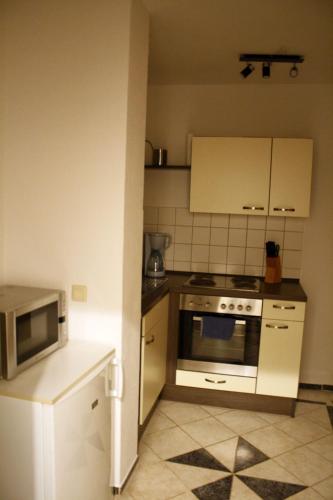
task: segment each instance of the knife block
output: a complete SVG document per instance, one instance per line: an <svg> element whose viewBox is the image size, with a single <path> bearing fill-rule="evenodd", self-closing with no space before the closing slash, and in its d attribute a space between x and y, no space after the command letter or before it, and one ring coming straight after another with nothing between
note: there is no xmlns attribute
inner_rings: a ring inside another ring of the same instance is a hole
<svg viewBox="0 0 333 500"><path fill-rule="evenodd" d="M280 283L281 281L281 265L280 258L281 257L278 256L274 257L267 257L266 260L266 266L265 283Z"/></svg>

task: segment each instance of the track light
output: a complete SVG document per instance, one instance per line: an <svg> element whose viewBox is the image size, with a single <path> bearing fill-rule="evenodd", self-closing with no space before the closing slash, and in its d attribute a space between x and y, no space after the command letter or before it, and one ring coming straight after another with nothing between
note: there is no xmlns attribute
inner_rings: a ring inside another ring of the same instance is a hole
<svg viewBox="0 0 333 500"><path fill-rule="evenodd" d="M266 62L264 62L262 66L262 77L266 79L268 79L270 76L270 63Z"/></svg>
<svg viewBox="0 0 333 500"><path fill-rule="evenodd" d="M247 78L254 70L255 69L253 65L251 64L247 64L247 66L241 71L241 75L245 78Z"/></svg>

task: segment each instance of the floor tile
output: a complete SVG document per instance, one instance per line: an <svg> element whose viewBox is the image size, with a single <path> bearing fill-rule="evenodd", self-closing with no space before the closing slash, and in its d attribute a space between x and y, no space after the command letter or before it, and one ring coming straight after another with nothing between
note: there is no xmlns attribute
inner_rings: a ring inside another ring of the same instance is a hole
<svg viewBox="0 0 333 500"><path fill-rule="evenodd" d="M204 447L230 438L236 434L233 432L213 417L210 417L200 421L196 422L189 423L181 426L183 430Z"/></svg>
<svg viewBox="0 0 333 500"><path fill-rule="evenodd" d="M302 483L311 486L316 483L327 478L333 474L333 464L317 454L311 451L307 446L303 446L292 451L275 458L276 461L283 467L298 478L299 478Z"/></svg>
<svg viewBox="0 0 333 500"><path fill-rule="evenodd" d="M323 498L332 500L333 498L333 477L331 477L313 486L313 489L319 493Z"/></svg>
<svg viewBox="0 0 333 500"><path fill-rule="evenodd" d="M167 499L185 492L186 490L185 486L171 470L162 463L145 466L138 466L129 481L124 491L136 500L158 500Z"/></svg>
<svg viewBox="0 0 333 500"><path fill-rule="evenodd" d="M205 447L211 454L231 471L234 471L234 466L236 453L238 442L238 437L235 437L228 440Z"/></svg>
<svg viewBox="0 0 333 500"><path fill-rule="evenodd" d="M140 464L150 464L159 462L161 460L142 440L139 444L139 460Z"/></svg>
<svg viewBox="0 0 333 500"><path fill-rule="evenodd" d="M300 445L300 442L284 433L283 431L272 426L271 426L256 430L246 434L244 434L244 438L254 446L263 452L270 457L273 457L279 455Z"/></svg>
<svg viewBox="0 0 333 500"><path fill-rule="evenodd" d="M315 440L327 435L330 431L323 427L315 423L303 416L288 420L276 425L276 427L280 429L290 436L293 437L302 443L307 443Z"/></svg>
<svg viewBox="0 0 333 500"><path fill-rule="evenodd" d="M159 410L155 411L150 420L144 433L147 435L148 434L162 430L174 427L177 425L165 415L159 411L157 411Z"/></svg>
<svg viewBox="0 0 333 500"><path fill-rule="evenodd" d="M157 404L156 409L160 411L163 411L163 409L171 405L175 404L175 402L173 401L168 400L160 399Z"/></svg>
<svg viewBox="0 0 333 500"><path fill-rule="evenodd" d="M260 497L249 488L236 476L233 477L232 489L231 493L230 500L254 500L262 498Z"/></svg>
<svg viewBox="0 0 333 500"><path fill-rule="evenodd" d="M230 476L230 472L220 471L181 464L174 463L172 462L168 462L167 465L170 470L177 476L188 489L192 490L199 487L216 481L224 478Z"/></svg>
<svg viewBox="0 0 333 500"><path fill-rule="evenodd" d="M211 500L215 499L222 500L229 500L231 491L233 477L231 476L222 479L217 481L195 489L192 491L196 497L200 500Z"/></svg>
<svg viewBox="0 0 333 500"><path fill-rule="evenodd" d="M263 427L268 426L268 422L259 417L256 413L248 411L240 410L233 410L216 416L217 419L224 424L229 428L235 432L241 434Z"/></svg>
<svg viewBox="0 0 333 500"><path fill-rule="evenodd" d="M288 500L323 500L323 497L316 492L313 488L309 487L299 493L296 494L289 497L288 496Z"/></svg>
<svg viewBox="0 0 333 500"><path fill-rule="evenodd" d="M325 428L331 432L332 432L332 426L328 409L328 407L323 405L319 408L305 414L304 415L305 418Z"/></svg>
<svg viewBox="0 0 333 500"><path fill-rule="evenodd" d="M168 459L169 462L175 463L197 467L203 467L209 469L229 472L231 471L227 468L204 448L200 448L202 449L195 450L191 452L174 457Z"/></svg>
<svg viewBox="0 0 333 500"><path fill-rule="evenodd" d="M199 448L198 444L178 427L173 428L143 436L143 442L147 445L162 459L167 459Z"/></svg>
<svg viewBox="0 0 333 500"><path fill-rule="evenodd" d="M329 416L332 428L333 430L333 406L327 406L327 409Z"/></svg>
<svg viewBox="0 0 333 500"><path fill-rule="evenodd" d="M331 434L323 438L308 444L307 447L316 453L317 453L326 459L332 462L333 462L333 434Z"/></svg>
<svg viewBox="0 0 333 500"><path fill-rule="evenodd" d="M295 416L297 417L314 411L321 408L323 408L326 406L323 404L313 403L301 402L297 402L296 405Z"/></svg>
<svg viewBox="0 0 333 500"><path fill-rule="evenodd" d="M237 472L245 469L261 462L268 460L268 457L262 452L249 443L243 438L239 436L236 452L234 468L234 471Z"/></svg>
<svg viewBox="0 0 333 500"><path fill-rule="evenodd" d="M257 416L266 421L270 424L276 424L289 419L291 418L293 418L286 415L275 414L271 413L257 412Z"/></svg>
<svg viewBox="0 0 333 500"><path fill-rule="evenodd" d="M201 405L200 406L211 415L214 416L223 413L233 411L229 408L215 406Z"/></svg>
<svg viewBox="0 0 333 500"><path fill-rule="evenodd" d="M172 405L168 405L160 409L167 417L173 421L178 425L200 420L209 416L208 412L198 405L191 404L187 403L178 402L174 402Z"/></svg>
<svg viewBox="0 0 333 500"><path fill-rule="evenodd" d="M333 404L333 392L331 391L312 390L310 389L299 389L298 395L298 399L308 401L320 402L324 402L329 404Z"/></svg>
<svg viewBox="0 0 333 500"><path fill-rule="evenodd" d="M262 498L266 500L283 500L288 497L305 489L306 487L302 485L281 482L263 479L259 479L251 477L245 476L239 476L240 479L250 488Z"/></svg>
<svg viewBox="0 0 333 500"><path fill-rule="evenodd" d="M290 483L301 484L300 480L295 476L282 467L273 459L269 459L251 467L246 469L239 472L238 475L244 475L257 478L268 479L276 481Z"/></svg>
<svg viewBox="0 0 333 500"><path fill-rule="evenodd" d="M195 500L197 497L190 491L187 492L176 496L177 497L172 497L172 500Z"/></svg>

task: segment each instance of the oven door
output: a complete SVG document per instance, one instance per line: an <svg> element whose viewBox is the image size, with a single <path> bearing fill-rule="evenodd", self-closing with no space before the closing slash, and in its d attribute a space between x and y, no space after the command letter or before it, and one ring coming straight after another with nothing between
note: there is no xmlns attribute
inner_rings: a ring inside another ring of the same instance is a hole
<svg viewBox="0 0 333 500"><path fill-rule="evenodd" d="M259 317L225 314L219 314L188 311L182 310L180 313L180 327L178 361L177 369L183 369L195 371L207 371L215 373L222 373L235 375L252 376L256 376L257 372L260 338L261 318ZM230 318L234 320L234 324L232 334L229 339L211 338L203 334L203 325L205 317L226 318Z"/></svg>

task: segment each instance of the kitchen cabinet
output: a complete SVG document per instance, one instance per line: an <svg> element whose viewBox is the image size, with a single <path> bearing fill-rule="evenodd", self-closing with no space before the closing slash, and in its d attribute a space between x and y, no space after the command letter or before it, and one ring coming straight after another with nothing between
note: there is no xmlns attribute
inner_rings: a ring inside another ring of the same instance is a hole
<svg viewBox="0 0 333 500"><path fill-rule="evenodd" d="M256 394L279 396L297 398L303 332L305 309L305 303L299 302L264 300L259 357Z"/></svg>
<svg viewBox="0 0 333 500"><path fill-rule="evenodd" d="M176 384L182 386L194 387L226 391L232 391L248 393L255 393L256 379L255 377L234 376L200 372L184 370L176 370Z"/></svg>
<svg viewBox="0 0 333 500"><path fill-rule="evenodd" d="M312 139L256 138L194 137L192 141L192 162L191 177L190 210L194 212L224 213L237 214L307 217L309 215L313 143Z"/></svg>
<svg viewBox="0 0 333 500"><path fill-rule="evenodd" d="M140 412L139 423L142 425L157 399L166 381L166 369L167 347L169 299L169 294L167 294L143 317L142 322L141 353L140 399Z"/></svg>

